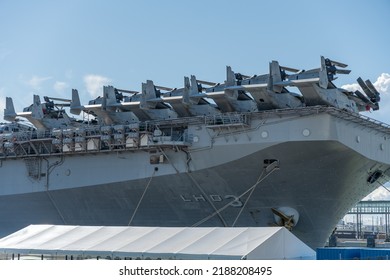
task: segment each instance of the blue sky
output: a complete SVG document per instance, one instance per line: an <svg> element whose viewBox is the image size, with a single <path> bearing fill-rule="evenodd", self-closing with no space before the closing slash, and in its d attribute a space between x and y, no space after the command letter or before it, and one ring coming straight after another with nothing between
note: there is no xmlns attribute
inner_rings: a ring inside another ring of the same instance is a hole
<svg viewBox="0 0 390 280"><path fill-rule="evenodd" d="M5 96L13 97L17 112L31 104L33 94L71 98L71 88L78 88L83 104L100 94L102 85L111 84L118 88L140 90L142 82L151 79L158 85L180 88L183 84L183 76L194 74L200 79L221 82L225 79L225 66L230 65L236 71L247 75L267 73L270 60L278 60L282 65L303 69L319 67L320 55L349 64L350 75L341 75L334 83L339 86L348 85L355 88L356 78L371 79L382 93L381 111L367 115L390 124L390 57L389 53L390 39L390 0L352 1L331 0L323 1L298 0L294 1L275 1L225 0L139 1L43 0L30 1L14 0L0 0L0 119L3 112Z"/></svg>

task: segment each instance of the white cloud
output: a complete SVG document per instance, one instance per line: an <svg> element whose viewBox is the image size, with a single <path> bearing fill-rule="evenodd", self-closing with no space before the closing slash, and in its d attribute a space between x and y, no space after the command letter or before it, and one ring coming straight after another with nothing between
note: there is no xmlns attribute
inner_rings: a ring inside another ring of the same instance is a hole
<svg viewBox="0 0 390 280"><path fill-rule="evenodd" d="M41 89L41 85L46 81L52 79L52 77L42 77L36 76L34 75L31 79L27 81L27 84L35 90L39 90Z"/></svg>
<svg viewBox="0 0 390 280"><path fill-rule="evenodd" d="M64 82L56 81L53 87L56 92L58 93L62 93L65 89L69 88L69 85L68 84Z"/></svg>
<svg viewBox="0 0 390 280"><path fill-rule="evenodd" d="M390 94L390 74L388 73L382 73L378 78L374 85L378 90L380 92L381 92L385 93Z"/></svg>
<svg viewBox="0 0 390 280"><path fill-rule="evenodd" d="M347 84L340 87L349 91L352 91L353 92L357 90L362 91L360 86L356 83L352 84Z"/></svg>
<svg viewBox="0 0 390 280"><path fill-rule="evenodd" d="M106 85L112 81L108 78L103 76L91 74L90 75L86 75L84 78L84 82L86 87L87 92L89 93L92 98L95 98L102 95L103 87L105 85Z"/></svg>
<svg viewBox="0 0 390 280"><path fill-rule="evenodd" d="M364 198L363 200L390 200L390 184L385 184L385 187L380 187Z"/></svg>

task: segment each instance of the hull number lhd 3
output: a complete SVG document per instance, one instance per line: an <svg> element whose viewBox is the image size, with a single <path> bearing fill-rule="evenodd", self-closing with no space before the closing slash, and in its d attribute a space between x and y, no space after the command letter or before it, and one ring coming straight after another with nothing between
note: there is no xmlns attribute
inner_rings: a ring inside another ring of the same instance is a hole
<svg viewBox="0 0 390 280"><path fill-rule="evenodd" d="M227 195L221 196L223 195L213 194L208 196L209 200L204 195L200 194L197 195L180 195L181 199L185 202L207 202L208 200L213 202L222 202L226 200L228 200L232 207L241 207L244 205L243 204L237 196L233 195Z"/></svg>

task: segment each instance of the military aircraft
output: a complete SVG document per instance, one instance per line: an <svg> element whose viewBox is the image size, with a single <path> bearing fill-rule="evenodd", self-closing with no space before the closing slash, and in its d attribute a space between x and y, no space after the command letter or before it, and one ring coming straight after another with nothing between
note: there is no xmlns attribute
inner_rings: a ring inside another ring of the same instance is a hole
<svg viewBox="0 0 390 280"><path fill-rule="evenodd" d="M148 120L153 119L166 119L177 118L178 116L171 106L161 98L161 92L154 85L152 81L148 80L147 82L142 84L142 93L114 88L113 86L103 86L103 96L90 101L88 105L81 105L77 89L72 89L72 100L70 108L70 112L74 114L80 114L81 111L94 115L103 123L108 124L119 123L123 124L128 123ZM132 95L127 97L123 97L123 93L131 93Z"/></svg>
<svg viewBox="0 0 390 280"><path fill-rule="evenodd" d="M276 84L282 82L283 76L283 67L281 67L277 61L271 61L269 68L269 74L249 76L233 72L230 66L227 66L227 79L224 84L214 86L205 90L208 96L213 98L219 106L223 108L224 111L232 111L246 112L271 109L288 108L294 108L303 106L302 98L299 94L288 91L283 85L278 85Z"/></svg>
<svg viewBox="0 0 390 280"><path fill-rule="evenodd" d="M108 86L103 87L103 96L90 101L88 105L81 106L79 95L76 89L72 90L72 101L70 107L70 112L78 115L82 111L95 115L106 124L117 123L125 123L158 119L172 119L185 116L204 115L214 114L220 111L210 102L206 100L207 96L199 91L195 76L191 76L191 82L188 77L184 77L185 88L171 88L154 85L153 81L149 80L142 84L142 92L123 90ZM129 96L123 96L123 93L129 93Z"/></svg>
<svg viewBox="0 0 390 280"><path fill-rule="evenodd" d="M82 111L97 118L98 122L104 124L108 125L116 123L119 124L123 124L127 122L136 122L140 119L132 112L121 110L118 105L123 98L123 92L135 94L136 92L131 91L119 90L111 86L103 86L103 97L99 97L93 100L89 101L89 105L81 105L80 98L77 90L72 88L72 99L70 105L70 111L72 114L79 115Z"/></svg>
<svg viewBox="0 0 390 280"><path fill-rule="evenodd" d="M351 92L338 87L331 82L336 79L335 74L348 74L352 71L345 69L348 65L343 63L332 60L321 56L321 67L305 71L305 70L290 74L285 73L283 81L276 83L276 85L291 86L297 87L302 94L306 106L321 105L326 105L344 109L354 112L364 111L371 108L374 110L378 110L379 93L368 79L365 84L359 77L358 82L370 99L367 98L364 94L359 91Z"/></svg>
<svg viewBox="0 0 390 280"><path fill-rule="evenodd" d="M14 106L12 98L6 96L6 107L4 110L4 120L12 122L17 121L21 117L26 119L35 127L39 130L46 129L56 128L60 128L77 125L77 121L69 117L65 111L64 107L70 107L70 100L66 99L49 97L45 96L44 98L45 102L41 103L39 95L33 95L33 104L23 109L23 112L15 112ZM55 101L59 101L63 103L55 103Z"/></svg>
<svg viewBox="0 0 390 280"><path fill-rule="evenodd" d="M106 124L135 122L149 120L174 119L178 117L205 115L213 115L223 112L254 112L264 110L284 108L296 108L305 106L322 105L332 106L355 112L371 109L378 110L379 94L368 79L365 83L361 78L357 79L364 93L359 91L351 92L335 86L332 81L336 79L336 74L349 74L350 70L345 69L347 65L321 56L321 68L303 70L282 66L276 61L269 62L269 74L249 76L234 72L230 66L226 66L226 80L221 84L197 79L194 75L184 78L184 88L173 88L154 85L153 81L149 80L142 84L142 92L117 89L111 86L103 87L103 96L90 101L88 105L81 106L77 90L72 91L71 113L78 114L82 111L95 115L101 121ZM287 87L294 87L299 89L299 93L290 91Z"/></svg>
<svg viewBox="0 0 390 280"><path fill-rule="evenodd" d="M208 115L212 115L220 113L220 111L216 104L209 99L208 99L206 94L202 93L202 87L197 81L195 76L191 74L191 79L188 77L184 77L184 88L172 88L157 86L156 87L161 90L166 91L161 93L161 97L164 102L170 104L174 110L181 117L196 116Z"/></svg>

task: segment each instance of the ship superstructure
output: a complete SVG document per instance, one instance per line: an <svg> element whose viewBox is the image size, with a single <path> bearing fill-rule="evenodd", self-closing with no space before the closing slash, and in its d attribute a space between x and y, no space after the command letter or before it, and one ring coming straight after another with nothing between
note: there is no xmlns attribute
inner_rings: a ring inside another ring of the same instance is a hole
<svg viewBox="0 0 390 280"><path fill-rule="evenodd" d="M29 112L15 113L11 99L7 97L6 120L14 120L18 117L30 117L36 129L2 134L0 140L0 173L3 181L0 190L0 227L2 236L28 225L40 223L92 225L187 226L222 226L226 227L284 225L311 247L322 246L336 224L355 203L379 186L387 181L390 174L390 130L389 126L360 115L358 111L379 109L379 94L370 81L358 80L364 92L351 92L336 87L333 83L336 73L349 74L345 64L321 57L321 68L304 71L281 66L275 61L271 62L269 74L248 76L233 72L231 67L227 67L227 77L223 84L198 80L195 76L184 77L184 88L172 88L157 86L151 81L144 83L141 91L123 90L111 86L103 87L103 96L82 106L77 90L72 90L72 100L66 101L72 114L88 113L97 119L93 122L78 122L68 117L59 125L57 120L67 114L60 108L47 110L50 99L45 103L34 102ZM298 88L299 92L289 92L290 87Z"/></svg>

